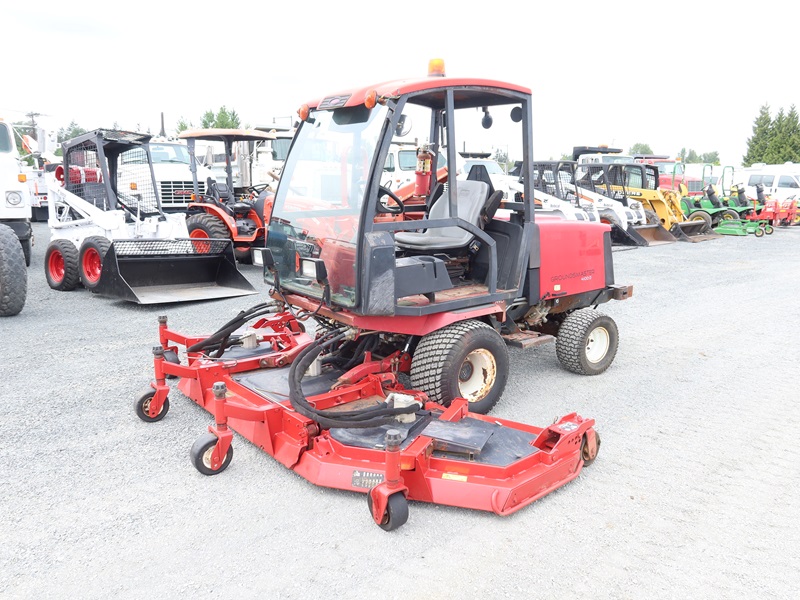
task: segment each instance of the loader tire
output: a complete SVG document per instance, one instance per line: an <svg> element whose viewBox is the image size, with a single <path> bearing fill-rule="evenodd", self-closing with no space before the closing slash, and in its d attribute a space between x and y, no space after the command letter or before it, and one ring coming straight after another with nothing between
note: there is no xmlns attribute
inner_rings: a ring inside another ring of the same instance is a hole
<svg viewBox="0 0 800 600"><path fill-rule="evenodd" d="M556 341L556 354L562 365L569 371L583 375L597 375L608 369L615 357L618 345L618 329L612 318L594 309L584 308L573 312L567 316L559 329Z"/></svg>
<svg viewBox="0 0 800 600"><path fill-rule="evenodd" d="M189 234L191 238L200 240L209 238L218 239L231 239L230 231L224 222L217 217L207 213L201 213L190 216L186 221ZM194 246L198 253L206 253L210 251L210 245L199 242L194 242Z"/></svg>
<svg viewBox="0 0 800 600"><path fill-rule="evenodd" d="M612 226L616 226L624 231L626 229L619 217L612 211L604 211L600 213L600 222L608 224Z"/></svg>
<svg viewBox="0 0 800 600"><path fill-rule="evenodd" d="M102 236L90 236L82 243L79 255L80 275L81 282L85 288L90 290L94 289L99 285L103 266L107 252L110 247L111 243L108 239Z"/></svg>
<svg viewBox="0 0 800 600"><path fill-rule="evenodd" d="M48 284L52 289L60 291L72 291L78 286L80 278L79 261L79 255L78 250L70 240L58 239L49 244L45 254L44 264L46 277Z"/></svg>
<svg viewBox="0 0 800 600"><path fill-rule="evenodd" d="M490 326L478 320L471 319L452 324L423 336L414 352L411 367L411 379L413 388L426 392L430 400L448 406L454 398L462 397L469 401L469 410L474 413L487 414L500 398L507 382L509 365L508 350L500 334Z"/></svg>
<svg viewBox="0 0 800 600"><path fill-rule="evenodd" d="M0 224L0 317L11 316L20 313L24 306L27 294L27 272L23 250L15 233L10 227Z"/></svg>
<svg viewBox="0 0 800 600"><path fill-rule="evenodd" d="M656 212L652 210L647 209L644 211L646 218L647 224L653 224L660 225L662 224L660 219Z"/></svg>

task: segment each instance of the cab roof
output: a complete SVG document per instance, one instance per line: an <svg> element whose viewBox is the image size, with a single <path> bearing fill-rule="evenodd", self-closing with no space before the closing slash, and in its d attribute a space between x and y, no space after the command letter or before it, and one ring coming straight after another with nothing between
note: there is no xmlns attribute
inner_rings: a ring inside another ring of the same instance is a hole
<svg viewBox="0 0 800 600"><path fill-rule="evenodd" d="M342 91L320 98L308 103L309 108L329 109L362 105L367 94L372 91L376 91L379 97L396 97L421 92L441 89L441 94L429 94L424 97L416 98L411 101L432 108L444 107L445 89L454 89L455 108L468 108L513 103L518 101L508 97L508 92L520 95L531 96L531 90L523 86L495 80L474 78L452 77L433 77L393 80L365 87Z"/></svg>
<svg viewBox="0 0 800 600"><path fill-rule="evenodd" d="M235 129L213 128L201 129L185 130L177 136L181 139L218 140L245 141L254 141L271 140L276 139L276 135L269 132L250 129Z"/></svg>

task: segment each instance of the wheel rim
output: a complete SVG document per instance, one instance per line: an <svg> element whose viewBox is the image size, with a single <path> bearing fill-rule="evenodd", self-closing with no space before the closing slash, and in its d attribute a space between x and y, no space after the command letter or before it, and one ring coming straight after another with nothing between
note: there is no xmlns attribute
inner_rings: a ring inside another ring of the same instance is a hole
<svg viewBox="0 0 800 600"><path fill-rule="evenodd" d="M705 221L705 220L702 216L696 215L692 216L690 216L690 220L695 221Z"/></svg>
<svg viewBox="0 0 800 600"><path fill-rule="evenodd" d="M150 408L153 398L154 397L149 397L142 402L142 411L145 416L151 417L156 417L162 413L163 409L163 404L159 412L155 415L150 416Z"/></svg>
<svg viewBox="0 0 800 600"><path fill-rule="evenodd" d="M603 327L598 327L591 331L587 339L586 346L586 357L589 362L596 363L602 360L606 355L610 346L610 335L607 329Z"/></svg>
<svg viewBox="0 0 800 600"><path fill-rule="evenodd" d="M212 444L202 455L202 464L208 469L213 471L211 462L213 453L216 444Z"/></svg>
<svg viewBox="0 0 800 600"><path fill-rule="evenodd" d="M87 280L92 283L96 283L100 278L102 270L102 260L98 251L93 248L88 248L84 254L83 261L83 272Z"/></svg>
<svg viewBox="0 0 800 600"><path fill-rule="evenodd" d="M196 229L190 232L190 238L193 240L206 240L210 239L208 234L204 231L200 229ZM209 253L211 244L207 242L205 243L197 242L193 242L193 246L198 253Z"/></svg>
<svg viewBox="0 0 800 600"><path fill-rule="evenodd" d="M65 264L63 255L58 250L52 252L48 260L48 271L52 279L58 282L62 281L65 275Z"/></svg>
<svg viewBox="0 0 800 600"><path fill-rule="evenodd" d="M491 390L496 380L497 374L497 368L495 359L492 353L485 349L481 348L472 351L463 362L458 373L460 395L470 402L477 402L486 397Z"/></svg>

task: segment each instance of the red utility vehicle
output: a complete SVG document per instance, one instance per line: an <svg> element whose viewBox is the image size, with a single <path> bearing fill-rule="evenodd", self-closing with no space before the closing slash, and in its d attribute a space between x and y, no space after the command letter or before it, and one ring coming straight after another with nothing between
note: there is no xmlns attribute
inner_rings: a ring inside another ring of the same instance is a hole
<svg viewBox="0 0 800 600"><path fill-rule="evenodd" d="M544 429L485 415L500 398L509 374L507 343L526 348L555 339L557 356L567 370L588 376L605 372L617 352L618 332L614 320L595 309L601 303L630 296L632 288L614 283L610 228L607 224L534 218L531 186L532 142L530 89L493 80L443 76L401 80L340 92L309 103L298 110L301 120L275 194L265 248L253 253L263 265L272 300L243 312L211 335L188 336L169 329L166 317L159 318L159 345L154 350L155 380L134 405L143 421L161 421L169 408L167 377L180 377L178 389L214 415L214 423L189 453L197 470L212 476L230 464L234 430L316 485L365 492L374 522L389 531L407 520L410 499L510 514L573 479L595 457L599 444L593 420L571 412ZM446 152L448 164L456 164L455 154L476 115L491 126L490 110L503 114L517 130L522 153L523 201L503 202L486 174L473 168L467 180L449 178L445 186L434 177L438 151ZM421 149L412 201L418 214L406 220L404 199L381 187L382 170L392 139L414 130ZM509 214L494 219L498 205Z"/></svg>

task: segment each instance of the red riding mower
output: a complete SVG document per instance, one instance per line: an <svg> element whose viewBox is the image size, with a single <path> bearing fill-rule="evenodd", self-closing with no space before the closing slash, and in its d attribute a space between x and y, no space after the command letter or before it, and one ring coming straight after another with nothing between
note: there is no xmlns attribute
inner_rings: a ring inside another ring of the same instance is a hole
<svg viewBox="0 0 800 600"><path fill-rule="evenodd" d="M135 403L136 414L145 422L161 421L169 410L170 377L179 377L178 390L211 413L215 422L190 450L192 462L201 473L215 475L230 465L235 431L314 484L365 493L372 518L382 529L393 530L407 521L408 499L510 514L570 481L595 458L600 443L592 419L572 413L543 428L485 415L501 397L510 370L506 343L526 348L555 340L557 357L569 372L597 376L612 365L619 335L614 320L595 309L604 302L628 298L633 288L614 283L610 225L534 217L532 180L531 93L526 87L492 80L438 76L395 81L322 98L299 109L301 122L277 187L265 248L254 249L256 264L262 264L272 300L243 312L210 335L185 335L169 329L166 316L159 319L159 345L154 348L154 381ZM456 164L455 154L477 113L491 126L490 109L508 111L509 127L517 127L522 148L524 188L523 202L501 202L488 181L449 179L444 190L435 184L437 150L446 147L448 164ZM380 185L389 144L414 120L432 155L432 164L419 165L415 195L426 200L422 218L385 220L383 214L404 215L403 199ZM498 205L511 215L494 219Z"/></svg>

